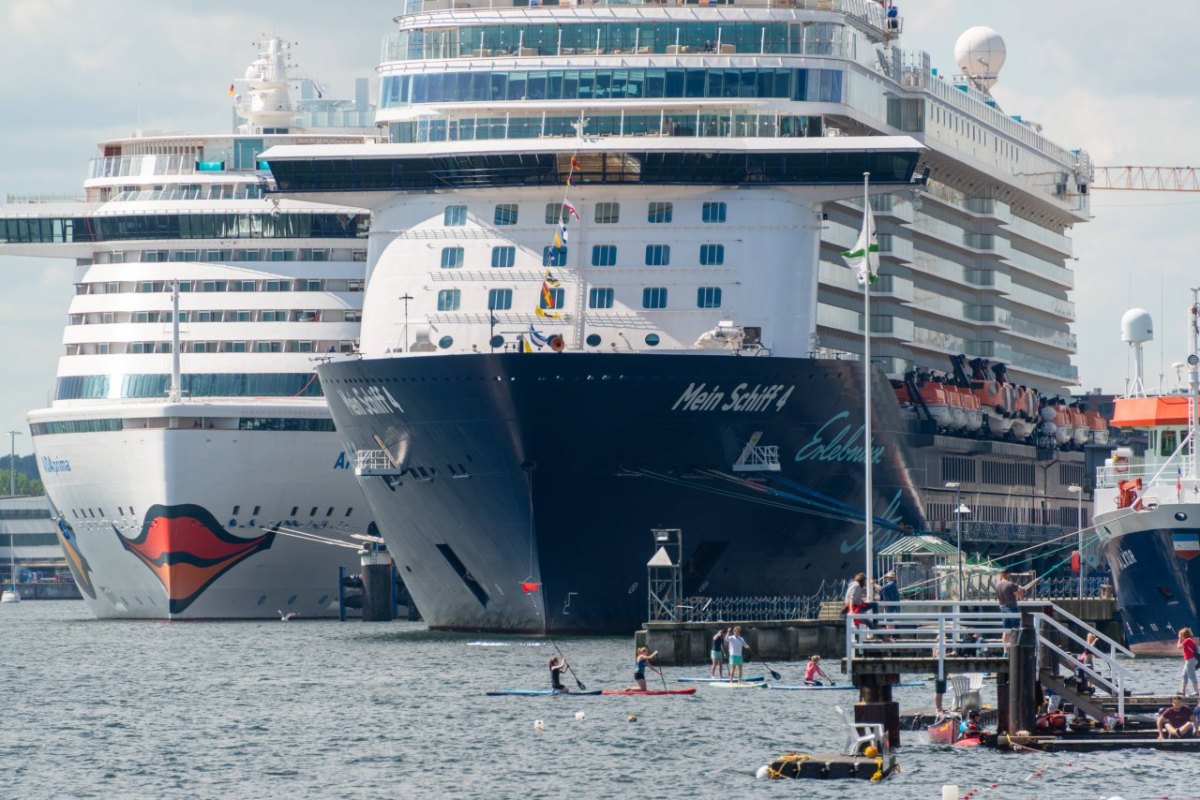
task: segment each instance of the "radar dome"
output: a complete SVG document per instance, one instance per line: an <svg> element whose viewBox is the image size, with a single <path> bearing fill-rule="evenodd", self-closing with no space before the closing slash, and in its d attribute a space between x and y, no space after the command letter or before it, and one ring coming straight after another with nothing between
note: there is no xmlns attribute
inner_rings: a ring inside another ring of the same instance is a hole
<svg viewBox="0 0 1200 800"><path fill-rule="evenodd" d="M1151 341L1153 337L1153 329L1152 318L1149 312L1140 308L1134 308L1125 312L1121 320L1122 341L1136 343Z"/></svg>
<svg viewBox="0 0 1200 800"><path fill-rule="evenodd" d="M969 29L960 35L955 45L955 59L957 64L979 89L986 92L995 84L998 74L1006 59L1006 48L1002 37L994 30L988 27L978 26Z"/></svg>

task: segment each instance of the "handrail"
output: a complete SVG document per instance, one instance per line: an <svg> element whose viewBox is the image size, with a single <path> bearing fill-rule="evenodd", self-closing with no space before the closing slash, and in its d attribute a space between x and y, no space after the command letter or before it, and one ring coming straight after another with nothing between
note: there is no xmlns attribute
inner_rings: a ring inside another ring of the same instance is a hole
<svg viewBox="0 0 1200 800"><path fill-rule="evenodd" d="M1072 654L1066 652L1052 642L1039 637L1039 645L1055 653L1070 666L1082 671L1098 683L1103 685L1108 689L1110 694L1116 697L1118 718L1124 718L1125 678L1128 671L1108 658L1103 659L1116 673L1115 682L1109 680Z"/></svg>
<svg viewBox="0 0 1200 800"><path fill-rule="evenodd" d="M1118 650L1124 655L1130 658L1136 657L1132 651L1099 631L1089 624L1059 606L1050 603L1054 610L1054 617L1052 618L1040 612L1035 612L1035 616L1045 617L1050 622L1057 623L1057 619L1064 618L1072 622L1089 633L1094 633L1099 639L1107 644L1114 650ZM1048 603L1034 600L1024 600L1017 603L1021 607L1037 607L1044 608Z"/></svg>

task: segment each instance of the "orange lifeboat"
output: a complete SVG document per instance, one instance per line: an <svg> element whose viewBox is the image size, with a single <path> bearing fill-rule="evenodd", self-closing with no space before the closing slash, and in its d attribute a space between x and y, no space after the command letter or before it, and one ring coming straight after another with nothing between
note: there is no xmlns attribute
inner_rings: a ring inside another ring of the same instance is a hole
<svg viewBox="0 0 1200 800"><path fill-rule="evenodd" d="M1010 432L1013 422L1011 414L1013 393L1011 385L994 380L972 381L972 394L979 404L981 412L987 414L988 432L994 438L1002 438Z"/></svg>
<svg viewBox="0 0 1200 800"><path fill-rule="evenodd" d="M923 403L928 410L932 418L939 427L944 428L952 427L952 414L946 394L944 385L932 381L924 380L917 383L917 390Z"/></svg>
<svg viewBox="0 0 1200 800"><path fill-rule="evenodd" d="M1083 413L1087 424L1090 438L1095 444L1104 445L1109 443L1109 431L1107 425L1099 412L1090 410Z"/></svg>

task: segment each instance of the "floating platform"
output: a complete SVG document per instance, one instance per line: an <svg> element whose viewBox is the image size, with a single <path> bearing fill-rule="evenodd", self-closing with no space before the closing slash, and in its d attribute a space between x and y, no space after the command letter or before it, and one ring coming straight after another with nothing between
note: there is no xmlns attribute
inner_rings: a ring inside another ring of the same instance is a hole
<svg viewBox="0 0 1200 800"><path fill-rule="evenodd" d="M1053 736L1042 736L1000 735L995 738L995 746L1000 749L1019 750L1034 750L1042 752L1089 752L1136 749L1195 753L1200 751L1200 738L1180 738L1158 739L1156 731L1114 731L1095 730L1077 733L1064 733Z"/></svg>
<svg viewBox="0 0 1200 800"><path fill-rule="evenodd" d="M854 779L878 781L889 777L896 768L895 758L891 756L873 758L824 753L805 754L792 752L784 754L759 770L759 776L773 780L786 778L797 779Z"/></svg>

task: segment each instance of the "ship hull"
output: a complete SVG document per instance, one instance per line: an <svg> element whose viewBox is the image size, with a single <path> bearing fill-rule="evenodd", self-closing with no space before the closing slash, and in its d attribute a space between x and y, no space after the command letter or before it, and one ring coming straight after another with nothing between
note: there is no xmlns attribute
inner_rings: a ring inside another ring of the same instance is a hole
<svg viewBox="0 0 1200 800"><path fill-rule="evenodd" d="M846 362L692 354L505 354L378 359L326 365L319 370L335 421L349 448L359 451L385 447L397 474L363 476L359 481L413 599L433 628L527 632L627 632L647 617L648 562L656 549L652 529L681 528L684 595L757 596L806 594L861 569L864 548L863 377L861 365ZM905 466L902 420L893 402L878 402L873 419L875 546L884 547L905 526L924 527L919 499ZM755 435L759 445L778 447L778 470L734 468ZM876 396L890 401L890 386L876 374Z"/></svg>
<svg viewBox="0 0 1200 800"><path fill-rule="evenodd" d="M87 606L98 618L206 619L278 618L281 611L303 618L337 616L338 566L358 572L358 557L355 549L326 546L274 531L278 527L346 541L351 532L366 532L371 520L335 433L196 429L190 427L39 435L33 439L45 489L58 517L58 539Z"/></svg>
<svg viewBox="0 0 1200 800"><path fill-rule="evenodd" d="M1200 595L1200 528L1200 503L1171 503L1140 511L1125 508L1097 515L1095 522L1112 575L1126 642L1135 653L1178 656L1177 631L1185 626L1197 630L1197 599Z"/></svg>

